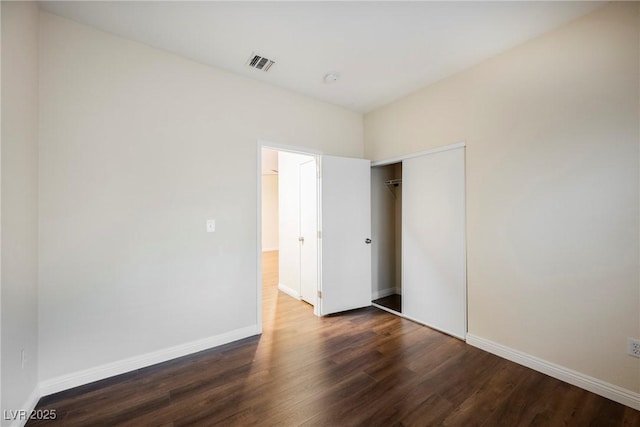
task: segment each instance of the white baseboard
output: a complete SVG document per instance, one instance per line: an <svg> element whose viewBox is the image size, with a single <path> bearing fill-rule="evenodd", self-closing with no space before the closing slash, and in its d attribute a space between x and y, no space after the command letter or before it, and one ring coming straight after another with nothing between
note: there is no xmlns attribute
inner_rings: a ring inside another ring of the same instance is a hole
<svg viewBox="0 0 640 427"><path fill-rule="evenodd" d="M24 417L21 413L17 420L12 420L10 426L13 427L21 427L25 426L28 420L29 415L35 408L41 396L40 390L37 385L32 392L27 398L25 402L20 409L24 411ZM3 418L4 416L7 414L3 414Z"/></svg>
<svg viewBox="0 0 640 427"><path fill-rule="evenodd" d="M286 286L281 283L278 284L278 289L288 295L299 300L301 300L301 295L296 291Z"/></svg>
<svg viewBox="0 0 640 427"><path fill-rule="evenodd" d="M402 314L391 309L387 307L374 303L373 303L370 305L377 308L395 315L398 315L402 317Z"/></svg>
<svg viewBox="0 0 640 427"><path fill-rule="evenodd" d="M266 252L277 251L280 249L277 247L269 247L267 248L262 248L262 252Z"/></svg>
<svg viewBox="0 0 640 427"><path fill-rule="evenodd" d="M259 334L257 324L247 327L238 329L222 334L175 346L149 353L124 359L99 366L50 379L41 382L39 387L41 395L45 396L72 388L153 365L221 345Z"/></svg>
<svg viewBox="0 0 640 427"><path fill-rule="evenodd" d="M387 288L385 289L378 290L376 291L372 291L372 300L373 300L385 297L397 293L395 288Z"/></svg>
<svg viewBox="0 0 640 427"><path fill-rule="evenodd" d="M637 410L640 410L640 394L620 387L581 373L558 365L480 337L468 333L466 337L467 343L473 346L494 354L506 359L535 370L560 380L584 389Z"/></svg>

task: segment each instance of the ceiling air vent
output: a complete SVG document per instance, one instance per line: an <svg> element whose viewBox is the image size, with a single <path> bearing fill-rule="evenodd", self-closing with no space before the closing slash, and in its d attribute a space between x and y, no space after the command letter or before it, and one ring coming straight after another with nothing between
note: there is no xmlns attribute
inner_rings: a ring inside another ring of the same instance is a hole
<svg viewBox="0 0 640 427"><path fill-rule="evenodd" d="M248 66L266 72L275 64L275 61L269 59L262 56L256 54L252 54L247 63Z"/></svg>

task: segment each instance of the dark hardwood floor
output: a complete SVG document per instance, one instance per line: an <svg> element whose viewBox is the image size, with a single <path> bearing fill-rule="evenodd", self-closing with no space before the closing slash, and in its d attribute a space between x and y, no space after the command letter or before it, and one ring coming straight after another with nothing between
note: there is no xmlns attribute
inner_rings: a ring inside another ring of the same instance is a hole
<svg viewBox="0 0 640 427"><path fill-rule="evenodd" d="M398 294L394 294L381 298L372 301L372 303L376 304L394 311L398 313L402 313L402 296Z"/></svg>
<svg viewBox="0 0 640 427"><path fill-rule="evenodd" d="M251 338L43 398L37 409L57 409L57 421L31 422L27 425L101 426L244 426L249 425L272 426L431 426L640 426L639 412L470 346L463 342L373 307L322 318L314 317L310 306L277 291L277 253L266 253L264 281L264 334Z"/></svg>

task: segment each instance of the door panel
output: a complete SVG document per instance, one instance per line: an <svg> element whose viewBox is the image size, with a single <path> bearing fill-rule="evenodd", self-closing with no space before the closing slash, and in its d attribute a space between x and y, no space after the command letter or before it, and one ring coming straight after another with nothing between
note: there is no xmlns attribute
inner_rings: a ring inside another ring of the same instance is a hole
<svg viewBox="0 0 640 427"><path fill-rule="evenodd" d="M404 160L403 165L403 222L402 226L403 280L403 315L454 336L464 339L466 335L466 267L465 244L465 200L464 147Z"/></svg>
<svg viewBox="0 0 640 427"><path fill-rule="evenodd" d="M371 245L365 242L370 238L371 229L370 160L323 156L321 162L321 285L320 314L324 315L371 305Z"/></svg>
<svg viewBox="0 0 640 427"><path fill-rule="evenodd" d="M316 302L318 287L318 268L317 209L317 173L315 159L299 165L300 183L300 271L301 295L303 300L315 306Z"/></svg>

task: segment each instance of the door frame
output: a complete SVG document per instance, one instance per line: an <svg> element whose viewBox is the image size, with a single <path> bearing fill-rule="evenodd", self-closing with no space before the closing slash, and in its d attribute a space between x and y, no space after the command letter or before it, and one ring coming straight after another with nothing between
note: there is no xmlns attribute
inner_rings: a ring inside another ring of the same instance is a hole
<svg viewBox="0 0 640 427"><path fill-rule="evenodd" d="M261 334L263 330L262 307L262 150L263 148L306 155L313 157L316 161L316 167L319 168L322 152L311 148L281 144L265 140L259 139L256 145L256 187L257 191L256 222L257 237L256 244L256 322L258 333ZM320 194L318 190L317 195L318 201L317 205L318 215L318 221L320 218ZM318 304L314 305L314 315L319 315ZM318 271L318 277L320 274L320 262L319 260ZM320 253L320 241L318 241L318 253ZM317 281L319 286L320 280Z"/></svg>
<svg viewBox="0 0 640 427"><path fill-rule="evenodd" d="M423 151L411 153L404 155L386 159L371 162L372 167L378 166L382 166L390 164L399 163L405 160L412 158L419 157L459 148L466 147L466 142L464 141L446 145Z"/></svg>

